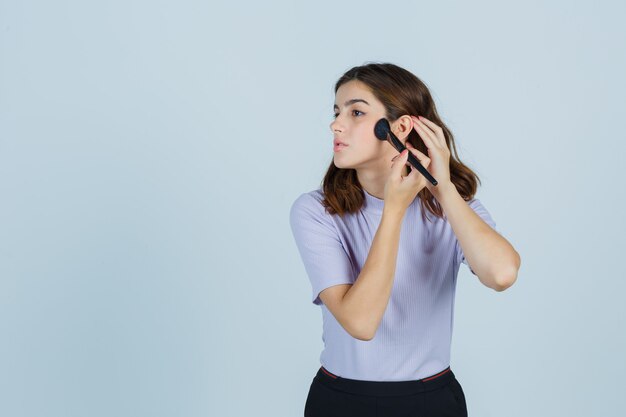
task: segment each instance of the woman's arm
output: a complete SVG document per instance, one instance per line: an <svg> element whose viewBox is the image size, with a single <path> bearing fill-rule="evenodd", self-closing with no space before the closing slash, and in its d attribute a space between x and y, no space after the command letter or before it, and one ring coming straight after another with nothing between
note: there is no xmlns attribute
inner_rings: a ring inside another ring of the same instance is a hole
<svg viewBox="0 0 626 417"><path fill-rule="evenodd" d="M352 319L363 336L363 340L370 340L374 337L381 322L389 301L394 281L402 222L405 212L392 209L385 206L380 223L371 245L367 258L361 271L353 286L348 290L343 299L342 305L343 313Z"/></svg>
<svg viewBox="0 0 626 417"><path fill-rule="evenodd" d="M512 285L516 281L521 262L520 256L509 242L480 218L461 196L452 182L441 186L435 197L441 205L458 240L468 263L484 285L497 291L503 291Z"/></svg>

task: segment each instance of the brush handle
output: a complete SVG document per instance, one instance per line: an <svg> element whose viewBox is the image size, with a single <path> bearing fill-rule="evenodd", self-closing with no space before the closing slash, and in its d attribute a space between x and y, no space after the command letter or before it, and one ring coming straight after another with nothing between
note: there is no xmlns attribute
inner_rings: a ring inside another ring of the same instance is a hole
<svg viewBox="0 0 626 417"><path fill-rule="evenodd" d="M412 165L430 181L433 186L436 186L438 183L432 175L427 171L425 167L423 167L417 158L408 150L409 154L408 155L408 160L411 164Z"/></svg>
<svg viewBox="0 0 626 417"><path fill-rule="evenodd" d="M429 180L433 186L436 186L438 183L434 177L423 167L419 161L402 143L393 133L394 132L389 131L389 135L391 139L394 146L400 153L406 149L408 153L408 159L409 163L419 171L425 178Z"/></svg>

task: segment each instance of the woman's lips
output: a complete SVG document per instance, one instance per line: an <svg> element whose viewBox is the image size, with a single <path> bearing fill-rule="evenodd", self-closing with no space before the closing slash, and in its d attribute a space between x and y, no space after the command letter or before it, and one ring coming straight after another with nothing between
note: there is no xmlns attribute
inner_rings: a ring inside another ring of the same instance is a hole
<svg viewBox="0 0 626 417"><path fill-rule="evenodd" d="M334 152L336 152L342 150L349 145L338 144L333 146L335 147L333 148Z"/></svg>

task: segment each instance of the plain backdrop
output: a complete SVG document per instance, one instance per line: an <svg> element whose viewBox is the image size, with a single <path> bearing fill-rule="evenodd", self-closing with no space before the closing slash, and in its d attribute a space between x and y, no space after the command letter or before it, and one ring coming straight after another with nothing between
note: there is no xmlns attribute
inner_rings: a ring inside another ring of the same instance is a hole
<svg viewBox="0 0 626 417"><path fill-rule="evenodd" d="M465 391L470 416L623 416L626 361L624 243L624 119L626 115L625 5L621 1L429 2L405 1L318 2L114 1L0 1L0 416L141 416L300 417L322 348L320 307L311 304L310 285L287 222L291 204L300 194L318 188L332 157L333 84L349 68L371 62L392 62L413 72L428 85L444 121L454 133L461 160L478 174L483 184L476 195L492 215L499 230L521 254L522 264L516 284L500 294L486 287L462 264L457 289L451 365Z"/></svg>

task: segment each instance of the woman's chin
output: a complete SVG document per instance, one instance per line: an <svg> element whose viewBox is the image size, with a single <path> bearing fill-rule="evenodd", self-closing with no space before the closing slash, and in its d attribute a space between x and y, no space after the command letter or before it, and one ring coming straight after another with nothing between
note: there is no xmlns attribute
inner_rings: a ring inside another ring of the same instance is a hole
<svg viewBox="0 0 626 417"><path fill-rule="evenodd" d="M346 169L351 168L351 166L343 161L341 161L341 158L334 158L334 160L333 161L335 166L340 169Z"/></svg>

